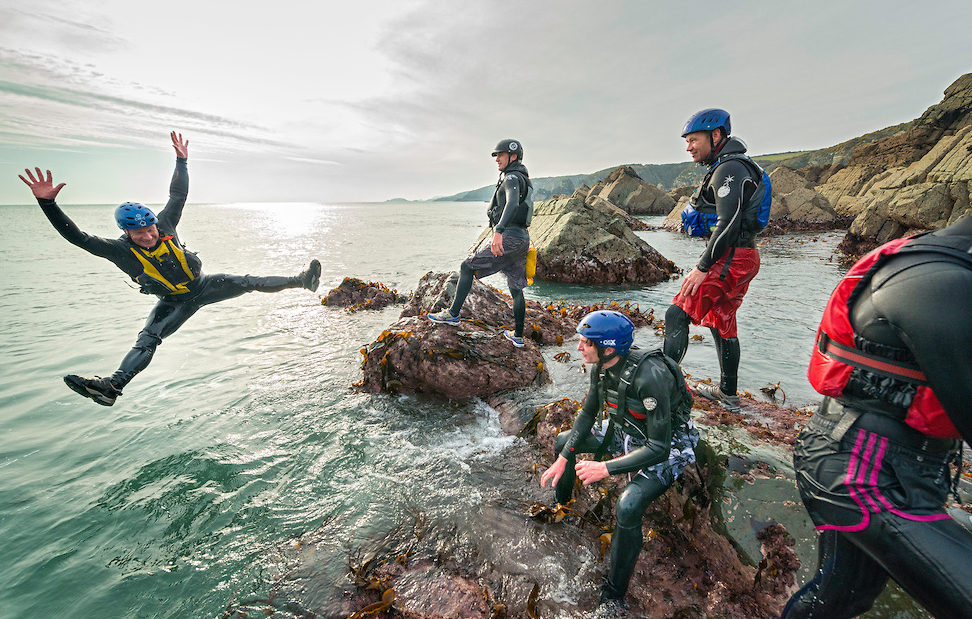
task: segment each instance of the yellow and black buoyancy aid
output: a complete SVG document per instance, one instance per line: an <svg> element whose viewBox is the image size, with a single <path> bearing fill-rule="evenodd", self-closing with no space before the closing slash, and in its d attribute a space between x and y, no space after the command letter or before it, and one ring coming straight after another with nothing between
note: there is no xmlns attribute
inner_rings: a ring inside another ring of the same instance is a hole
<svg viewBox="0 0 972 619"><path fill-rule="evenodd" d="M201 272L201 262L196 255L183 249L171 234L160 238L159 246L152 250L147 250L137 246L130 249L142 265L143 272L133 279L139 284L143 293L161 295L180 295L190 292L189 284L197 278Z"/></svg>

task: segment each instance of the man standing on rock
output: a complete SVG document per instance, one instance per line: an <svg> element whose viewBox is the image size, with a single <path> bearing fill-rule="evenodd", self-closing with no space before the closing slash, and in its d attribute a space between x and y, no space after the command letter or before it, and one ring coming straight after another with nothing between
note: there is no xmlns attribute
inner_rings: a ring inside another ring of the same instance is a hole
<svg viewBox="0 0 972 619"><path fill-rule="evenodd" d="M55 203L55 198L66 183L54 184L50 170L44 175L40 168L35 168L36 176L29 169L25 170L27 177L19 176L30 188L44 213L58 232L69 242L92 254L109 260L139 284L141 292L158 296L159 300L151 312L132 349L123 359L118 369L108 378L71 375L63 377L67 386L79 394L105 406L112 406L126 385L149 364L162 339L172 334L202 306L236 297L250 291L275 292L289 288L304 288L316 292L321 274L321 264L314 258L306 271L291 277L265 277L226 275L203 275L201 268L201 260L183 246L176 231L188 194L188 140L183 141L182 135L172 132L170 136L176 153L176 165L169 189L169 200L158 216L142 204L127 201L115 209L115 221L124 234L115 240L90 235L80 230Z"/></svg>
<svg viewBox="0 0 972 619"><path fill-rule="evenodd" d="M570 431L560 433L556 440L556 461L541 476L541 487L552 484L557 504L566 504L571 498L575 477L588 485L612 475L628 474L629 481L615 505L616 521L611 543L609 572L601 591L601 605L621 607L643 543L642 520L648 505L671 487L687 465L695 461L694 449L700 437L690 418L692 401L679 366L658 349L645 352L632 347L634 324L620 312L600 310L586 315L576 328L581 337L578 347L586 363L593 364L590 389ZM579 453L595 453L594 460L576 460ZM617 457L601 462L606 453ZM601 422L602 412L607 418Z"/></svg>
<svg viewBox="0 0 972 619"><path fill-rule="evenodd" d="M782 615L784 619L810 618L845 619L868 611L891 577L935 617L953 619L972 618L972 531L968 530L970 514L958 509L953 513L965 522L965 528L944 510L950 489L949 463L960 449L961 440L972 441L972 323L967 319L972 302L972 215L967 215L945 229L888 242L855 263L835 289L823 314L807 377L818 392L827 396L801 433L793 453L799 492L818 531L818 569L812 580L791 598Z"/></svg>
<svg viewBox="0 0 972 619"><path fill-rule="evenodd" d="M501 271L506 275L512 299L515 329L504 331L504 336L517 347L524 347L523 338L526 308L523 290L527 286L526 266L530 243L528 230L533 214L532 187L528 172L523 163L523 146L518 140L507 139L499 142L493 152L500 174L496 187L487 212L493 232L490 245L477 252L462 263L455 296L451 307L436 314L429 314L428 318L434 322L458 325L460 320L459 315L474 278L482 278Z"/></svg>
<svg viewBox="0 0 972 619"><path fill-rule="evenodd" d="M680 363L687 349L690 322L710 328L719 360L721 376L719 385L699 383L695 388L700 395L717 402L732 412L740 411L737 388L740 347L737 335L736 314L751 281L759 271L760 259L756 244L758 229L752 222L752 201L762 175L745 154L747 147L739 138L730 137L730 115L722 109L706 109L692 115L681 132L694 163L710 167L700 186L692 196L692 205L717 213L718 221L696 266L684 277L680 290L666 314L665 354Z"/></svg>

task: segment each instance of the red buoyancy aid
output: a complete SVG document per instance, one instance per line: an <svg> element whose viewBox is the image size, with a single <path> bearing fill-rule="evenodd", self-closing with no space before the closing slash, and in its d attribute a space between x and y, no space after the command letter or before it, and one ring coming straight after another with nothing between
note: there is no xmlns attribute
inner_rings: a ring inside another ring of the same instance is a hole
<svg viewBox="0 0 972 619"><path fill-rule="evenodd" d="M815 390L825 396L841 397L854 369L858 368L918 384L918 388L904 419L906 424L928 436L957 439L961 436L947 415L933 391L926 383L924 375L917 366L877 357L856 349L853 328L850 321L850 303L858 286L866 285L876 271L887 259L896 254L915 237L908 237L892 241L870 252L853 266L839 283L830 297L818 330L816 344L813 350L808 371L808 379Z"/></svg>

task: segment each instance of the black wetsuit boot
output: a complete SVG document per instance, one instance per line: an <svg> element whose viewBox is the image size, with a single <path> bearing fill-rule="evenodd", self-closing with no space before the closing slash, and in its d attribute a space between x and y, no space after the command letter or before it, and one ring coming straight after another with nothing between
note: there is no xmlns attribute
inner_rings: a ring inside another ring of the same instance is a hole
<svg viewBox="0 0 972 619"><path fill-rule="evenodd" d="M724 394L731 396L736 394L738 379L738 369L740 358L740 349L738 337L722 338L716 329L710 328L716 346L720 368L720 387Z"/></svg>
<svg viewBox="0 0 972 619"><path fill-rule="evenodd" d="M613 533L610 554L610 570L601 590L600 600L602 604L613 601L622 601L625 595L639 555L642 549L643 537L640 521L636 526L627 527L617 524Z"/></svg>

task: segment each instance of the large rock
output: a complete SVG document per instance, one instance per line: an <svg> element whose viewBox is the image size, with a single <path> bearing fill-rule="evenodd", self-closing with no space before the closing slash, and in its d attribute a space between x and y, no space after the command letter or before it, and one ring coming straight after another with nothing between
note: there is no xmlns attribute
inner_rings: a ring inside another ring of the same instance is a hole
<svg viewBox="0 0 972 619"><path fill-rule="evenodd" d="M838 216L825 197L810 188L800 188L781 196L778 201L774 199L772 219L778 219L785 218L795 223L824 223L833 222Z"/></svg>
<svg viewBox="0 0 972 619"><path fill-rule="evenodd" d="M537 249L537 278L547 281L600 284L649 284L668 280L678 267L636 235L626 221L628 215L616 207L601 201L583 201L574 197L549 200L535 205L534 218L530 229L531 237Z"/></svg>
<svg viewBox="0 0 972 619"><path fill-rule="evenodd" d="M428 393L441 395L453 399L484 397L499 391L544 384L550 380L542 355L534 342L527 340L524 348L516 348L503 335L501 330L467 321L458 326L435 324L423 316L402 318L387 328L373 343L363 350L363 380L354 386L365 392L386 392L398 394Z"/></svg>
<svg viewBox="0 0 972 619"><path fill-rule="evenodd" d="M598 196L619 207L631 215L667 214L675 204L674 199L656 186L645 182L631 167L622 165L617 168L603 181L598 182L588 193L585 199L589 201Z"/></svg>

